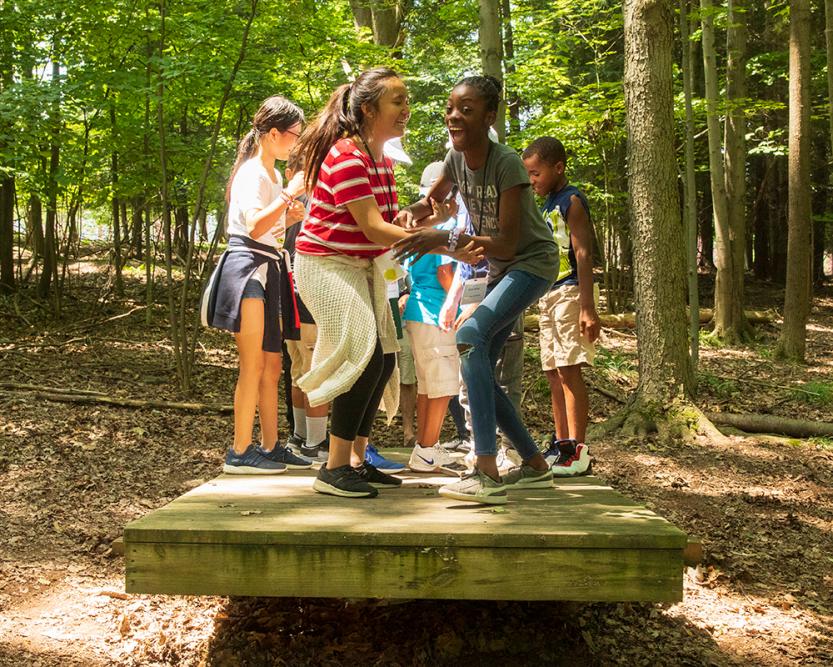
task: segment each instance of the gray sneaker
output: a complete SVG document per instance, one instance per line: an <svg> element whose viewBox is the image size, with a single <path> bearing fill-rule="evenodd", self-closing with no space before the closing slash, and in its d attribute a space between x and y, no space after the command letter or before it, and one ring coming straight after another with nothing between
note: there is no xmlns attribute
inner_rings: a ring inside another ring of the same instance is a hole
<svg viewBox="0 0 833 667"><path fill-rule="evenodd" d="M553 476L552 472L549 468L543 471L539 471L528 465L524 464L511 469L501 477L507 487L523 489L551 488L553 483Z"/></svg>
<svg viewBox="0 0 833 667"><path fill-rule="evenodd" d="M471 473L463 477L458 481L439 488L439 495L457 500L485 504L505 504L507 500L506 485L502 482L496 481L484 473L475 468Z"/></svg>

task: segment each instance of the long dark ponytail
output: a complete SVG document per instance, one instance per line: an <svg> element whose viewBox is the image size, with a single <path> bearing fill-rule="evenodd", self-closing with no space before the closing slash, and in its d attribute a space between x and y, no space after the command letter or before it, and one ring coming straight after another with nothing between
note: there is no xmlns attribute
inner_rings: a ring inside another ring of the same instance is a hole
<svg viewBox="0 0 833 667"><path fill-rule="evenodd" d="M255 155L261 136L274 129L284 132L298 123L304 123L304 113L299 107L284 97L280 96L272 96L264 101L254 116L251 128L239 142L236 159L226 189L226 202L230 200L232 182L238 170L243 163Z"/></svg>
<svg viewBox="0 0 833 667"><path fill-rule="evenodd" d="M360 133L364 124L365 116L362 105L376 106L385 89L385 80L400 77L394 70L387 68L375 68L364 72L351 84L342 84L332 95L324 108L301 137L296 145L296 150L306 156L305 184L310 192L317 181L321 166L331 148L339 138Z"/></svg>

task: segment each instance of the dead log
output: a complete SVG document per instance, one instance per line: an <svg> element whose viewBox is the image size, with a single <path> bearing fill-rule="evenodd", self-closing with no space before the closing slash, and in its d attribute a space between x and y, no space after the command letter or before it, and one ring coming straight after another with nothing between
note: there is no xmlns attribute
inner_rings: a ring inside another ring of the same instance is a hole
<svg viewBox="0 0 833 667"><path fill-rule="evenodd" d="M636 327L636 316L634 312L628 312L619 314L601 313L599 316L603 327L613 329L632 329ZM754 324L767 322L771 322L775 317L775 313L771 311L761 311L747 310L745 313L747 321ZM525 316L525 330L535 330L539 329L538 315L532 313ZM714 312L713 309L704 308L700 310L700 323L705 324L712 320Z"/></svg>
<svg viewBox="0 0 833 667"><path fill-rule="evenodd" d="M732 427L748 433L766 433L779 434L798 438L821 437L833 437L833 423L808 421L781 417L773 415L722 413L708 413L707 416L714 424Z"/></svg>
<svg viewBox="0 0 833 667"><path fill-rule="evenodd" d="M114 405L120 407L181 410L185 411L202 412L233 413L233 405L169 401L153 399L145 399L123 398L92 391L68 388L64 389L44 386L6 382L0 382L0 390L7 390L27 392L39 399L60 402Z"/></svg>

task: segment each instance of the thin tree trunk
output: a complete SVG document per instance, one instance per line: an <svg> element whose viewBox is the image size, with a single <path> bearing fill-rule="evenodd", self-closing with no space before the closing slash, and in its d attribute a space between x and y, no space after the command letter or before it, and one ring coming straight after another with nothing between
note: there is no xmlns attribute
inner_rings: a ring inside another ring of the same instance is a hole
<svg viewBox="0 0 833 667"><path fill-rule="evenodd" d="M700 0L701 12L701 23L709 151L710 178L716 247L716 261L717 273L714 296L715 306L715 322L714 333L721 338L730 334L733 329L731 313L732 306L734 274L732 248L730 238L724 168L722 149L722 135L718 107L718 79L716 59L713 0Z"/></svg>
<svg viewBox="0 0 833 667"><path fill-rule="evenodd" d="M810 157L810 112L811 108L810 89L810 0L790 0L789 148L788 165L789 172L787 276L785 293L784 322L777 348L779 356L796 361L804 362L806 341L806 324L810 309L812 224L811 217Z"/></svg>
<svg viewBox="0 0 833 667"><path fill-rule="evenodd" d="M694 154L694 120L692 102L691 56L688 11L689 0L680 0L680 23L682 47L682 74L684 86L685 120L685 176L683 180L684 188L684 210L687 244L687 261L689 316L689 339L691 364L695 377L699 359L699 295L697 245L697 203L695 161Z"/></svg>
<svg viewBox="0 0 833 667"><path fill-rule="evenodd" d="M494 76L498 81L503 82L502 59L503 55L502 50L501 30L499 4L498 0L480 0L479 7L480 22L479 27L479 41L482 70L484 74ZM500 143L505 142L505 105L501 102L499 106L495 126Z"/></svg>
<svg viewBox="0 0 833 667"><path fill-rule="evenodd" d="M145 293L146 307L145 321L147 325L151 325L153 314L154 293L153 282L153 265L154 255L151 240L151 206L150 185L145 182L144 197L145 271L146 287ZM144 122L143 143L144 173L151 173L150 140L151 125L150 106L150 96L152 77L151 65L153 53L153 46L149 37L146 44L146 56ZM147 5L144 12L149 25L149 7Z"/></svg>
<svg viewBox="0 0 833 667"><path fill-rule="evenodd" d="M56 95L50 111L50 155L48 173L47 209L44 234L43 268L38 285L38 294L40 298L47 298L50 294L50 288L54 281L57 288L57 252L56 239L58 184L57 179L59 166L60 152L59 140L61 127L60 112L60 97ZM58 87L60 83L60 65L58 61L58 40L56 36L53 45L52 80L50 85ZM54 294L53 308L56 315L60 315L60 298L59 294Z"/></svg>
<svg viewBox="0 0 833 667"><path fill-rule="evenodd" d="M516 72L514 60L514 42L510 0L501 0L501 18L504 37L503 42L504 68L508 79ZM521 130L520 117L520 99L514 92L510 94L507 90L506 96L509 115L509 129L511 134L517 134Z"/></svg>
<svg viewBox="0 0 833 667"><path fill-rule="evenodd" d="M5 173L0 180L0 292L10 292L15 290L14 234L16 185L13 173ZM0 91L6 92L14 83L14 50L13 31L5 27L11 25L11 14L15 9L11 2L3 2L0 6ZM0 129L0 152L4 152L7 145L5 137L11 136L10 125L5 123Z"/></svg>
<svg viewBox="0 0 833 667"><path fill-rule="evenodd" d="M15 181L14 176L5 176L0 181L0 292L13 292L16 286L15 275L14 250L14 221Z"/></svg>
<svg viewBox="0 0 833 667"><path fill-rule="evenodd" d="M116 297L122 297L124 293L124 286L122 272L122 227L120 223L120 214L121 210L118 191L119 171L119 155L116 149L118 142L116 122L115 102L111 97L109 107L110 126L112 146L111 155L111 204L113 239L113 251L115 276L114 283Z"/></svg>
<svg viewBox="0 0 833 667"><path fill-rule="evenodd" d="M828 162L833 164L833 0L825 0L825 26L826 48L827 78L828 100L828 129L829 147ZM830 168L828 173L829 177L828 194L829 198L833 199L833 168ZM818 244L822 246L822 259L821 276L823 279L824 274L823 263L825 240L825 235L823 234L821 239L818 239ZM828 210L833 209L833 201L828 204Z"/></svg>
<svg viewBox="0 0 833 667"><path fill-rule="evenodd" d="M733 274L728 302L719 304L725 310L721 314L716 300L715 308L723 327L722 337L729 342L736 342L745 338L747 326L743 316L746 236L746 144L745 140L746 126L746 74L747 13L744 0L728 0L727 55L726 96L728 105L725 127L725 176L730 250L732 257L731 267Z"/></svg>
<svg viewBox="0 0 833 667"><path fill-rule="evenodd" d="M673 12L670 0L625 0L624 11L625 43L625 64L624 81L628 153L629 194L632 224L634 281L637 322L639 377L636 400L649 404L666 405L677 396L690 394L692 383L687 341L685 254L676 180L674 136L672 50L673 46Z"/></svg>

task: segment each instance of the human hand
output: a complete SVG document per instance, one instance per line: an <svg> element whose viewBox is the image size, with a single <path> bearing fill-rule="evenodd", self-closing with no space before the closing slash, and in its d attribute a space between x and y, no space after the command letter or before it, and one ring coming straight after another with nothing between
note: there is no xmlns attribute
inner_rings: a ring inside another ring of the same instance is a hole
<svg viewBox="0 0 833 667"><path fill-rule="evenodd" d="M297 223L303 220L306 214L305 206L301 202L294 200L287 206L286 215L286 222L287 226Z"/></svg>
<svg viewBox="0 0 833 667"><path fill-rule="evenodd" d="M398 305L400 316L403 315L405 309L409 298L409 294L404 294L399 297Z"/></svg>
<svg viewBox="0 0 833 667"><path fill-rule="evenodd" d="M398 211L391 224L394 224L405 229L411 229L417 225L412 212L408 208L404 208Z"/></svg>
<svg viewBox="0 0 833 667"><path fill-rule="evenodd" d="M485 249L481 246L477 245L474 240L470 240L465 246L459 246L454 252L450 253L450 256L461 262L472 265L476 265L484 259L485 255Z"/></svg>
<svg viewBox="0 0 833 667"><path fill-rule="evenodd" d="M477 308L479 304L474 303L465 306L459 316L455 319L454 326L455 331L459 330L459 329L466 320L469 319Z"/></svg>
<svg viewBox="0 0 833 667"><path fill-rule="evenodd" d="M294 198L304 193L306 188L304 182L304 172L298 171L293 176L284 189L288 195Z"/></svg>
<svg viewBox="0 0 833 667"><path fill-rule="evenodd" d="M412 257L416 260L433 250L444 246L448 243L449 232L445 231L428 228L420 228L413 230L409 230L409 236L396 242L393 246L394 256L397 261L403 261Z"/></svg>
<svg viewBox="0 0 833 667"><path fill-rule="evenodd" d="M579 322L581 335L585 337L590 343L594 343L599 338L601 326L600 320L594 306L588 308L581 308Z"/></svg>
<svg viewBox="0 0 833 667"><path fill-rule="evenodd" d="M432 226L443 223L452 217L456 216L459 209L456 198L441 201L431 198L429 199L432 209L432 214L428 217L427 224Z"/></svg>

